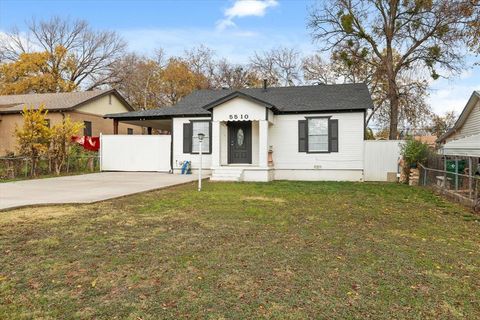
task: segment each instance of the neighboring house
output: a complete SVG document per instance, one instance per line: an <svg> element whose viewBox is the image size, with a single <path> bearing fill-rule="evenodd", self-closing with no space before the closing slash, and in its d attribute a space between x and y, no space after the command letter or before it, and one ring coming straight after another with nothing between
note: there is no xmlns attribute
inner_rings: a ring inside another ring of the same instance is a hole
<svg viewBox="0 0 480 320"><path fill-rule="evenodd" d="M437 136L431 135L415 135L414 134L413 139L419 141L428 145L429 147L434 148L435 148L436 144Z"/></svg>
<svg viewBox="0 0 480 320"><path fill-rule="evenodd" d="M62 121L66 115L70 116L72 120L84 123L84 128L80 135L91 136L97 136L101 133L113 133L114 128L111 122L102 117L108 113L121 113L134 110L125 99L115 90L97 90L93 91L62 93L30 94L0 96L0 156L10 152L16 152L16 139L14 135L16 126L21 126L23 121L21 112L25 106L37 109L43 104L48 112L47 118L51 126ZM122 124L119 128L119 133L128 134L141 133L141 128L137 126L127 125Z"/></svg>
<svg viewBox="0 0 480 320"><path fill-rule="evenodd" d="M268 88L264 83L264 88L254 88L235 90L199 90L186 97L175 106L153 110L105 115L116 123L122 122L153 127L172 132L171 166L174 173L179 173L185 161L191 161L193 170L199 168L199 147L198 134L202 133L206 136L203 144L203 167L211 171L213 180L267 181L280 179L303 180L347 180L358 181L363 180L365 119L367 109L372 108L372 102L367 86L363 84L347 84Z"/></svg>
<svg viewBox="0 0 480 320"><path fill-rule="evenodd" d="M480 91L474 91L456 122L454 127L441 136L437 141L440 145L439 153L447 156L458 157L466 157L473 161L473 166L476 166L480 159ZM480 173L480 166L478 170Z"/></svg>
<svg viewBox="0 0 480 320"><path fill-rule="evenodd" d="M456 122L454 126L444 134L438 138L437 143L444 144L450 141L459 139L474 135L480 135L480 91L474 91L471 96L462 112Z"/></svg>

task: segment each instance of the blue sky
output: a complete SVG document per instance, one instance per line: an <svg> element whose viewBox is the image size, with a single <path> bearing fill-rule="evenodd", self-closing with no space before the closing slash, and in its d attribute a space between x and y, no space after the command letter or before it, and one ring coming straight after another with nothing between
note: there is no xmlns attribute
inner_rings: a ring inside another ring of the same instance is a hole
<svg viewBox="0 0 480 320"><path fill-rule="evenodd" d="M44 1L0 0L0 32L6 31L16 25L21 30L25 28L25 22L34 17L38 19L47 19L54 15L87 20L93 28L118 31L128 43L130 50L145 54L151 54L155 48L163 48L169 55L181 54L185 49L202 44L214 49L219 56L223 56L234 62L247 62L250 55L255 51L265 50L278 46L295 47L305 55L315 52L316 46L312 42L306 26L308 7L314 5L316 1L302 0L251 0L246 3L233 0L218 1L186 0L169 1L165 0L135 1L131 0L103 1ZM429 101L435 111L441 113L452 109L459 113L465 105L473 90L480 90L480 66L465 71L458 77L448 80L442 79L432 83ZM480 58L468 56L468 62L480 61Z"/></svg>

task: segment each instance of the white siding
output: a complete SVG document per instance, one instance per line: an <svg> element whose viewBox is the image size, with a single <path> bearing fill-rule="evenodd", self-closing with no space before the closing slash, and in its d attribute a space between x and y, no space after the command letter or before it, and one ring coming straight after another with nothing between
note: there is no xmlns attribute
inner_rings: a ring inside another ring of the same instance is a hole
<svg viewBox="0 0 480 320"><path fill-rule="evenodd" d="M300 169L321 171L330 170L363 170L364 115L363 112L348 112L350 113L316 114L280 115L275 116L275 125L270 127L269 137L270 145L273 146L273 157L275 169L285 170L286 169ZM298 120L304 120L306 116L310 117L315 116L331 116L331 119L338 119L339 147L339 152L329 153L312 153L298 152Z"/></svg>
<svg viewBox="0 0 480 320"><path fill-rule="evenodd" d="M264 106L258 104L243 98L235 98L217 106L213 110L213 121L240 121L244 120L248 121L259 120L265 120L266 115L266 111ZM232 118L229 116L236 116L236 118Z"/></svg>
<svg viewBox="0 0 480 320"><path fill-rule="evenodd" d="M467 117L464 124L462 126L456 133L449 137L448 141L454 140L473 135L480 134L480 100L478 100L476 104L473 108L470 113Z"/></svg>
<svg viewBox="0 0 480 320"><path fill-rule="evenodd" d="M183 153L183 124L191 121L189 120L210 120L210 118L203 118L196 117L192 118L173 118L173 139L174 143L173 150L173 169L176 171L180 170L184 161L191 161L192 169L197 169L199 166L199 155L197 154ZM202 158L203 163L202 168L211 168L211 154L204 154Z"/></svg>
<svg viewBox="0 0 480 320"><path fill-rule="evenodd" d="M273 179L308 180L348 180L359 181L363 179L364 136L364 112L347 112L345 113L320 114L276 115L274 124L269 125L268 146L272 146L274 166L263 172L253 172L255 165L259 160L258 155L259 141L258 137L259 131L257 120L253 122L252 131L252 147L253 167L250 171L247 167L244 173L248 179L257 179L258 174L262 174L262 179L258 181ZM312 153L298 152L298 120L302 120L309 116L331 116L331 119L337 119L339 128L339 152L329 153ZM173 122L174 126L173 135L174 142L173 155L174 172L178 172L181 168L183 161L188 160L192 161L192 169L198 168L198 155L183 154L183 124L193 120L208 120L208 118L175 118ZM227 158L227 127L222 123L220 127L221 142L220 155L220 163L225 166ZM203 155L203 168L211 168L211 155Z"/></svg>

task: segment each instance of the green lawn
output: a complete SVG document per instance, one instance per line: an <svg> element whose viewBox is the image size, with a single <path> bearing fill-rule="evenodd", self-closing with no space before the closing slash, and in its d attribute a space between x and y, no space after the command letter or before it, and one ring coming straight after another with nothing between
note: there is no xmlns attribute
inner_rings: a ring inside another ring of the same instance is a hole
<svg viewBox="0 0 480 320"><path fill-rule="evenodd" d="M166 318L223 319L269 318L274 319L338 318L345 319L435 319L480 319L480 219L457 205L451 204L423 189L391 184L307 182L274 182L270 183L205 183L202 193L196 192L194 184L133 196L92 205L29 208L0 213L0 319L162 319Z"/></svg>

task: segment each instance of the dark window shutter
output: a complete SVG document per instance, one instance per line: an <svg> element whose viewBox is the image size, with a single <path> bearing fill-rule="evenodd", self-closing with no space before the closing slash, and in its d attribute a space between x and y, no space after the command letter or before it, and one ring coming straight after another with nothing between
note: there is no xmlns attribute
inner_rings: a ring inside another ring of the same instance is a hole
<svg viewBox="0 0 480 320"><path fill-rule="evenodd" d="M192 147L192 123L184 123L183 126L183 153L191 153Z"/></svg>
<svg viewBox="0 0 480 320"><path fill-rule="evenodd" d="M338 120L329 120L329 130L330 128L329 137L330 152L338 152Z"/></svg>
<svg viewBox="0 0 480 320"><path fill-rule="evenodd" d="M299 120L298 123L298 151L301 152L307 152L307 120Z"/></svg>
<svg viewBox="0 0 480 320"><path fill-rule="evenodd" d="M209 125L209 147L208 154L211 154L212 152L212 123L210 120Z"/></svg>

